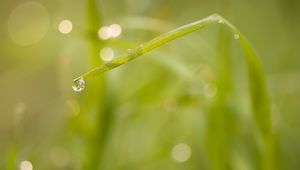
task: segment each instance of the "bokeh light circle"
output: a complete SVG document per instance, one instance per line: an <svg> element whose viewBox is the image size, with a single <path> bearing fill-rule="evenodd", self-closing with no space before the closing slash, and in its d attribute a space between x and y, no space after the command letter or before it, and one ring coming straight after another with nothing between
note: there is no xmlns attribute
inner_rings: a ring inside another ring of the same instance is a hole
<svg viewBox="0 0 300 170"><path fill-rule="evenodd" d="M105 48L102 48L100 52L100 56L102 60L107 62L112 60L114 56L114 53L113 49L108 47L103 47Z"/></svg>
<svg viewBox="0 0 300 170"><path fill-rule="evenodd" d="M49 25L50 21L48 12L46 8L40 3L32 1L28 1L20 4L12 11L8 19L7 28L8 28L8 32L12 41L18 45L25 46L34 44L38 42L43 39L43 38L46 34L49 28Z"/></svg>
<svg viewBox="0 0 300 170"><path fill-rule="evenodd" d="M33 166L31 162L27 160L25 160L21 162L20 165L20 170L33 170Z"/></svg>
<svg viewBox="0 0 300 170"><path fill-rule="evenodd" d="M184 143L180 143L176 145L175 145L172 150L172 156L175 161L179 163L182 163L190 159L192 152L192 151L189 145L188 145Z"/></svg>
<svg viewBox="0 0 300 170"><path fill-rule="evenodd" d="M73 28L73 25L71 21L69 20L64 20L62 21L61 21L58 28L61 33L63 34L67 34L71 32Z"/></svg>

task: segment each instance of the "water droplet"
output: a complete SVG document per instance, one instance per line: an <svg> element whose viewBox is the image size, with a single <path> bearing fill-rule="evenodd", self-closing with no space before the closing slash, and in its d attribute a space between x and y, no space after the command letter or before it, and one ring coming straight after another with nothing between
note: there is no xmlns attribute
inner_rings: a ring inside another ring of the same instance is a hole
<svg viewBox="0 0 300 170"><path fill-rule="evenodd" d="M223 21L225 20L220 19L218 22L222 24L226 23Z"/></svg>
<svg viewBox="0 0 300 170"><path fill-rule="evenodd" d="M234 34L234 37L232 37L236 40L239 39L239 34Z"/></svg>
<svg viewBox="0 0 300 170"><path fill-rule="evenodd" d="M72 87L74 91L79 92L83 90L85 85L85 82L83 78L81 77L78 78L73 81L73 83Z"/></svg>

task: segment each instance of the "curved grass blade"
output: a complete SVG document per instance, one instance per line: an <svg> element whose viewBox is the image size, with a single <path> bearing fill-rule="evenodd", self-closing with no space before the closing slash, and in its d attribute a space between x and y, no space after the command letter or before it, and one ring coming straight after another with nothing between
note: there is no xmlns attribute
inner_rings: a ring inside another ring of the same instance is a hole
<svg viewBox="0 0 300 170"><path fill-rule="evenodd" d="M81 78L85 79L90 77L94 77L99 75L114 68L129 62L130 61L156 48L161 46L166 43L198 30L213 24L217 23L223 19L219 16L220 15L215 14L208 17L190 24L180 27L174 30L157 37L143 44L136 48L127 50L128 51L111 61L105 63L87 72L80 76Z"/></svg>
<svg viewBox="0 0 300 170"><path fill-rule="evenodd" d="M253 108L253 115L255 119L257 125L263 138L264 144L265 152L263 160L263 169L274 169L272 158L273 148L273 139L271 129L271 122L270 101L263 69L261 64L259 60L252 47L246 38L242 35L240 31L228 21L216 13L212 15L200 20L183 26L161 35L133 49L128 50L125 53L111 61L105 63L85 73L75 80L81 78L85 79L101 75L103 73L121 65L125 64L134 59L144 54L169 42L176 39L211 25L216 24L222 24L230 29L234 34L236 39L238 39L244 51L247 63L248 70L249 84Z"/></svg>

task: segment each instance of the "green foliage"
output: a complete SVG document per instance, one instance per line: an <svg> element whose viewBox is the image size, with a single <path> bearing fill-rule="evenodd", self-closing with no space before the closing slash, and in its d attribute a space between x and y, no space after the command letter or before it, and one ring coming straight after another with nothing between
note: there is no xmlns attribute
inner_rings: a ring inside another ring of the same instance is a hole
<svg viewBox="0 0 300 170"><path fill-rule="evenodd" d="M234 39L238 39L245 54L248 69L249 85L253 108L252 112L259 130L262 137L263 146L265 151L261 151L262 169L275 169L273 160L274 154L273 150L275 146L273 146L273 140L271 128L271 119L270 104L264 72L258 58L253 49L245 37L241 34L239 30L228 21L219 15L215 14L201 20L185 25L155 38L141 45L136 48L127 50L128 51L111 61L105 63L93 69L74 80L75 85L79 79L85 80L90 77L98 76L105 72L124 64L144 54L169 42L193 32L211 25L216 24L224 25L232 31ZM218 134L222 136L209 138L211 144L210 148L215 148L209 151L215 155L224 155L222 156L213 156L212 158L214 162L214 169L231 169L228 158L229 150L219 142L216 142L219 140L225 143L228 137L225 129ZM222 113L215 116L209 116L212 126L221 126L219 127L213 127L213 129L220 129L225 128L221 124L231 123L225 117ZM214 112L219 112L224 106L224 102L220 98L215 108ZM222 77L229 78L231 75L222 75ZM221 116L222 122L216 123L212 121L219 121ZM219 84L221 88L224 84ZM210 131L209 133L214 133L214 131ZM224 94L221 90L220 94ZM225 44L229 44L226 41Z"/></svg>
<svg viewBox="0 0 300 170"><path fill-rule="evenodd" d="M292 0L280 1L245 1L175 0L171 1L151 0L117 0L55 1L9 1L1 3L0 54L0 92L2 99L0 103L0 169L12 170L16 169L27 170L35 169L50 170L154 170L183 170L254 170L299 169L300 137L298 130L300 126L299 106L300 78L298 41L300 37L299 30L300 5ZM118 24L121 29L117 36L112 36L108 39L101 36L101 30ZM75 92L70 88L73 77L84 73L76 79L73 85ZM103 57L103 51L110 53L110 57ZM196 22L191 21L207 16ZM216 12L222 14L209 15Z"/></svg>

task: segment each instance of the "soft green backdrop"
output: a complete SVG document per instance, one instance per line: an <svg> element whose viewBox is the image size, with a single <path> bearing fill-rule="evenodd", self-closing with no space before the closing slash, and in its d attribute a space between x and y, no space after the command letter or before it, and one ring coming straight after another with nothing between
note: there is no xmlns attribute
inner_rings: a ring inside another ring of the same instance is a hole
<svg viewBox="0 0 300 170"><path fill-rule="evenodd" d="M300 36L300 1L296 0L184 0L85 0L38 0L32 1L2 0L0 7L0 160L0 169L19 169L24 160L30 161L34 169L52 170L95 169L114 170L149 169L231 169L244 170L261 169L259 153L264 151L252 115L247 82L247 71L241 47L230 33L218 25L209 27L168 44L134 61L95 79L88 80L84 91L77 93L71 89L72 79L102 62L99 52L104 47L110 47L117 55L174 28L200 19L214 13L219 13L239 28L250 41L258 54L265 69L269 90L272 101L272 126L277 138L274 166L279 169L300 169L300 143L300 66L299 40ZM100 40L97 34L100 27L118 23L122 28L121 36L107 40ZM73 23L72 31L68 34L62 34L58 29L60 22L67 19ZM227 97L219 102L225 92ZM219 82L226 82L223 87Z"/></svg>

